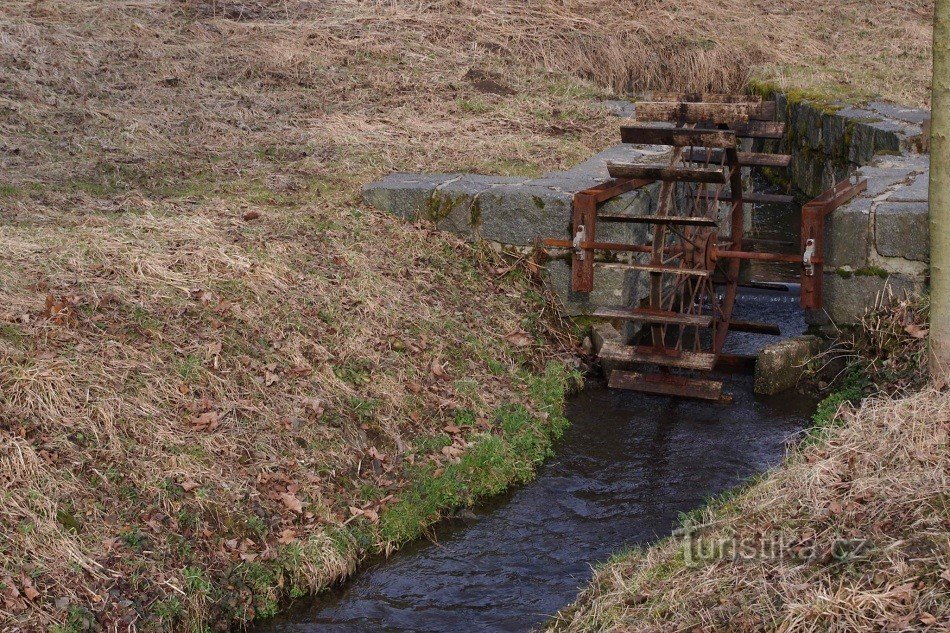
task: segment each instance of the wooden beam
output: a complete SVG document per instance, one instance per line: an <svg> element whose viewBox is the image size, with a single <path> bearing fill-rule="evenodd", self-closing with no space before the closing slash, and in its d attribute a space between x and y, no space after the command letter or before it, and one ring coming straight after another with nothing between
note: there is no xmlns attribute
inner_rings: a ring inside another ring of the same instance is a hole
<svg viewBox="0 0 950 633"><path fill-rule="evenodd" d="M715 219L703 216L669 216L647 215L629 215L618 212L607 212L601 211L598 215L598 219L607 221L649 224L679 225L694 226L704 226L713 227L718 225Z"/></svg>
<svg viewBox="0 0 950 633"><path fill-rule="evenodd" d="M676 312L646 308L601 307L593 312L593 316L602 318L619 319L667 325L674 325L700 327L709 327L712 322L712 317L708 315L686 314Z"/></svg>
<svg viewBox="0 0 950 633"><path fill-rule="evenodd" d="M710 353L668 349L664 350L648 346L633 346L612 342L607 342L602 346L599 356L618 362L653 364L662 366L701 371L709 371L713 369L717 355Z"/></svg>
<svg viewBox="0 0 950 633"><path fill-rule="evenodd" d="M623 125L621 129L621 141L627 143L654 145L668 145L677 147L696 146L721 148L732 147L736 146L736 133L726 130L687 128L664 128L636 125Z"/></svg>
<svg viewBox="0 0 950 633"><path fill-rule="evenodd" d="M723 403L730 402L731 398L723 395L723 382L714 380L691 378L669 374L648 374L618 370L613 370L610 375L608 385L612 388L629 390L657 395L692 398Z"/></svg>
<svg viewBox="0 0 950 633"><path fill-rule="evenodd" d="M598 268L604 269L625 270L635 270L645 272L671 274L689 276L708 277L711 271L704 269L692 269L675 266L655 264L631 264L615 262L595 262L594 265Z"/></svg>
<svg viewBox="0 0 950 633"><path fill-rule="evenodd" d="M754 192L743 192L743 203L760 204L766 203L789 204L795 201L794 196L785 194L773 194ZM719 198L720 202L733 202L730 192L722 192ZM700 197L709 198L715 197L715 192L706 191L697 192Z"/></svg>
<svg viewBox="0 0 950 633"><path fill-rule="evenodd" d="M650 179L671 182L699 182L721 184L726 182L726 173L724 169L718 167L712 168L672 168L664 164L658 165L643 165L608 162L607 168L610 175L615 178Z"/></svg>
<svg viewBox="0 0 950 633"><path fill-rule="evenodd" d="M764 102L755 104L745 103L702 103L680 102L637 102L636 107L636 115L638 121L655 121L673 123L701 123L710 122L714 124L736 124L745 123L751 120L771 120L775 116L775 102Z"/></svg>
<svg viewBox="0 0 950 633"><path fill-rule="evenodd" d="M745 167L770 167L779 168L788 167L792 157L787 154L780 154L753 152L738 152L739 165ZM722 163L722 150L709 150L701 148L694 148L684 152L684 160L694 162L703 162Z"/></svg>
<svg viewBox="0 0 950 633"><path fill-rule="evenodd" d="M699 92L671 92L654 91L650 93L652 102L698 102L721 103L759 103L763 101L761 95L748 94Z"/></svg>

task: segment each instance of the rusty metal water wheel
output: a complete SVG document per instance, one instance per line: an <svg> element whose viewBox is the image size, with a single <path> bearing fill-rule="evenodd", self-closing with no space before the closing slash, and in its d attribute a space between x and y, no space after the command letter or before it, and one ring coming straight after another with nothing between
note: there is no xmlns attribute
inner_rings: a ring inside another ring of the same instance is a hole
<svg viewBox="0 0 950 633"><path fill-rule="evenodd" d="M612 320L641 323L640 337L632 342L605 342L598 355L611 369L609 379L611 387L721 402L731 400L723 391L723 382L705 375L716 369L748 369L751 357L739 357L723 352L730 331L778 333L773 325L736 321L732 316L739 284L740 262L747 260L800 263L802 278L801 306L812 309L821 307L823 222L828 213L863 189L865 183L842 181L803 207L800 254L753 250L744 236L744 206L760 203L792 203L793 196L744 191L743 168L761 167L780 168L790 165L789 155L740 150L740 143L769 142L782 138L785 124L775 121L775 104L749 95L653 95L657 101L636 103L638 123L620 128L623 143L669 147L669 159L659 164L607 162L610 180L574 194L571 240L547 239L544 246L572 249L571 289L576 292L591 292L598 267L637 271L649 279L647 298L637 306L599 307L592 315ZM654 212L643 216L602 208L602 203L630 191L659 181L659 200ZM652 227L649 244L598 242L597 226L605 222L638 223ZM608 253L630 253L635 261L628 263L601 260Z"/></svg>
<svg viewBox="0 0 950 633"><path fill-rule="evenodd" d="M674 146L666 170L657 174L661 180L657 209L649 222L653 228L648 264L649 290L647 304L636 311L644 325L640 345L611 350L625 362L658 365L660 374L615 370L609 378L612 386L673 395L690 395L712 400L723 400L721 382L687 377L673 372L674 368L702 371L712 371L725 342L738 281L738 270L727 263L718 278L726 284L721 301L716 286L716 248L720 234L729 235L734 226L741 236L742 204L730 204L730 212L722 213L722 202L728 194L727 183L734 187L741 199L741 174L736 152L731 148L702 146L703 136L693 136L688 145ZM615 166L615 173L637 171L638 166ZM694 125L680 126L684 133L697 130Z"/></svg>

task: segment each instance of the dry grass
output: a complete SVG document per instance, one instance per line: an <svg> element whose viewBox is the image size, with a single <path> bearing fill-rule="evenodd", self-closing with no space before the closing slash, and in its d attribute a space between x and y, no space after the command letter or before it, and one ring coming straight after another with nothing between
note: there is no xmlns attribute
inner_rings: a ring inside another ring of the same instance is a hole
<svg viewBox="0 0 950 633"><path fill-rule="evenodd" d="M354 202L359 184L390 170L454 170L528 175L565 167L614 141L617 127L596 102L610 90L664 88L737 89L748 70L808 87L821 84L862 96L864 88L906 102L925 102L929 3L854 2L823 8L807 2L765 3L614 3L583 1L300 2L293 0L8 0L0 9L0 471L5 497L0 516L1 613L5 629L77 628L93 617L101 628L138 630L253 616L257 595L316 589L352 568L357 553L379 543L351 543L352 527L381 511L410 484L398 460L450 458L418 443L469 409L481 421L505 401L537 407L524 376L549 358L545 307L519 273L500 277L492 256L421 227L405 227ZM841 69L830 70L832 54L842 56ZM805 82L800 69L818 63Z"/></svg>
<svg viewBox="0 0 950 633"><path fill-rule="evenodd" d="M613 630L648 631L878 631L945 630L950 621L950 513L947 508L950 414L950 390L930 388L904 399L870 398L860 408L840 410L836 425L818 431L782 466L744 490L688 518L685 525L693 551L704 555L687 557L684 538L672 537L655 547L626 554L602 568L574 606L564 610L550 629L562 631Z"/></svg>

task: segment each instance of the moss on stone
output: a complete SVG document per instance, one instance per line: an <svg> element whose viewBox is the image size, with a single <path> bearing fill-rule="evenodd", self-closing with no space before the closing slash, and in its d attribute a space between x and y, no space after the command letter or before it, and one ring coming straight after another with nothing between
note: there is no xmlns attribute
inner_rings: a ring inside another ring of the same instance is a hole
<svg viewBox="0 0 950 633"><path fill-rule="evenodd" d="M885 269L881 267L872 265L854 271L854 275L867 277L876 276L882 279L887 279L890 273Z"/></svg>

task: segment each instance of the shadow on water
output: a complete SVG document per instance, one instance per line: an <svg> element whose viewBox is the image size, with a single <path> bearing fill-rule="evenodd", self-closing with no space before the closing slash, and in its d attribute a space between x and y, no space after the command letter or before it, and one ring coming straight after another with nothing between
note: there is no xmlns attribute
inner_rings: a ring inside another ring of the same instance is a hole
<svg viewBox="0 0 950 633"><path fill-rule="evenodd" d="M728 406L616 391L593 385L567 403L567 414L573 424L557 446L557 455L540 469L537 480L446 524L437 531L437 542L412 543L389 559L375 561L342 586L299 604L282 616L264 624L257 631L528 631L572 601L592 575L592 567L626 547L650 542L669 534L680 513L701 505L705 499L777 464L785 453L787 441L804 427L815 402L792 392L769 398L753 397L749 376L728 376L725 381L736 402ZM796 292L745 291L737 301L736 318L779 322L785 336L805 330ZM748 353L776 338L750 334L734 336L730 351Z"/></svg>

